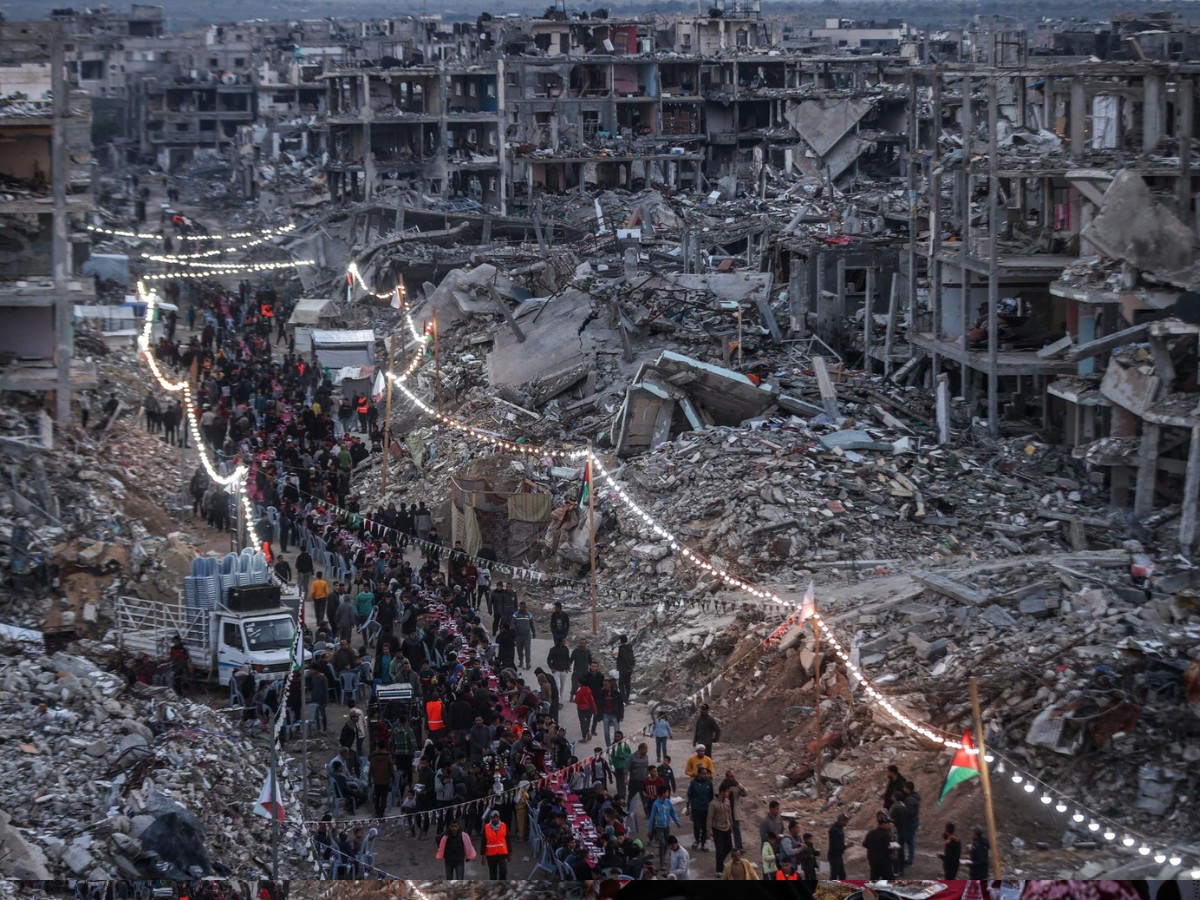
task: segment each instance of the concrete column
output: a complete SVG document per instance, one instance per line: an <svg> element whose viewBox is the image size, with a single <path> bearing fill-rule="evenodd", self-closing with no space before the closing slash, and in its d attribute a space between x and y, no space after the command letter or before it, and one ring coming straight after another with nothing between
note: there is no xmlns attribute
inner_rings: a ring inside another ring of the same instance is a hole
<svg viewBox="0 0 1200 900"><path fill-rule="evenodd" d="M1070 100L1068 113L1069 119L1069 152L1074 157L1078 157L1085 153L1087 112L1086 106L1087 100L1087 94L1084 82L1077 76L1070 82Z"/></svg>
<svg viewBox="0 0 1200 900"><path fill-rule="evenodd" d="M1189 554L1196 540L1198 512L1197 504L1200 499L1200 426L1193 426L1191 430L1188 458L1185 473L1185 479L1179 535L1180 546L1185 554Z"/></svg>
<svg viewBox="0 0 1200 900"><path fill-rule="evenodd" d="M1165 118L1165 84L1163 75L1149 74L1143 77L1142 134L1143 152L1152 153L1164 136Z"/></svg>
<svg viewBox="0 0 1200 900"><path fill-rule="evenodd" d="M1055 82L1053 78L1047 75L1044 80L1045 84L1043 95L1043 128L1054 132L1056 124L1056 115L1057 107L1054 88Z"/></svg>
<svg viewBox="0 0 1200 900"><path fill-rule="evenodd" d="M1157 463L1161 433L1161 427L1150 423L1143 423L1143 429L1139 467L1137 472L1134 514L1137 519L1143 519L1150 515L1153 510L1157 470ZM1189 453L1189 463L1188 468L1190 473L1192 457L1200 461L1200 454Z"/></svg>
<svg viewBox="0 0 1200 900"><path fill-rule="evenodd" d="M1192 180L1190 170L1191 145L1194 123L1194 83L1191 75L1181 75L1177 82L1175 119L1180 150L1180 175L1178 180L1177 191L1180 218L1183 222L1191 224L1194 220L1191 211L1193 201Z"/></svg>

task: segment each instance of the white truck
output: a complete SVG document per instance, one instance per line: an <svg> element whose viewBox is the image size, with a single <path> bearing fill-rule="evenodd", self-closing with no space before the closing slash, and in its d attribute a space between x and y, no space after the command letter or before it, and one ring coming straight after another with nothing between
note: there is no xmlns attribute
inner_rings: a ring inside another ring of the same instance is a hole
<svg viewBox="0 0 1200 900"><path fill-rule="evenodd" d="M116 633L118 646L134 653L144 652L155 660L165 660L176 635L182 637L188 649L193 670L206 673L208 681L228 686L233 672L248 665L263 679L283 679L291 664L290 656L296 635L296 611L283 604L279 587L268 583L228 588L222 601L207 609L195 606L174 606L134 597L118 597L116 605Z"/></svg>

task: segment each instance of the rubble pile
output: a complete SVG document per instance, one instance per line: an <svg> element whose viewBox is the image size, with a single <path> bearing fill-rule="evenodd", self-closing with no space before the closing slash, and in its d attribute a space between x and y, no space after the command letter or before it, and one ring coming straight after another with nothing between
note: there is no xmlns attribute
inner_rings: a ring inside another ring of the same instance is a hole
<svg viewBox="0 0 1200 900"><path fill-rule="evenodd" d="M269 869L270 822L250 814L265 776L261 750L228 716L174 695L169 688L128 683L81 654L100 659L105 647L81 641L73 652L45 656L39 651L9 647L0 652L0 733L10 749L0 794L5 844L14 850L1 864L7 877L38 879L69 877L105 880L115 877L161 877L177 879ZM61 828L63 820L76 823L68 832Z"/></svg>
<svg viewBox="0 0 1200 900"><path fill-rule="evenodd" d="M794 419L756 429L712 428L686 435L632 461L614 474L658 521L674 523L676 536L741 576L795 582L810 570L872 568L919 560L932 564L956 559L1053 552L1070 546L1063 521L1107 522L1088 511L1087 502L1100 499L1085 485L1042 477L1005 446L978 453L919 445L918 441L871 426L839 430ZM661 590L678 590L686 576L664 542L617 509L623 535L606 556L608 577L618 582L634 577ZM699 581L695 589L702 594L716 585Z"/></svg>

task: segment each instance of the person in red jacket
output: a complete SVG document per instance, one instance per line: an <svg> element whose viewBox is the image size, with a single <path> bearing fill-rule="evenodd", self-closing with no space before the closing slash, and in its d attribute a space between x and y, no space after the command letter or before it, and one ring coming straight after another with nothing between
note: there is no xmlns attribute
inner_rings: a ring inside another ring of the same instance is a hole
<svg viewBox="0 0 1200 900"><path fill-rule="evenodd" d="M586 741L591 739L594 734L595 722L598 711L595 698L589 686L581 683L574 698L581 729L581 740Z"/></svg>

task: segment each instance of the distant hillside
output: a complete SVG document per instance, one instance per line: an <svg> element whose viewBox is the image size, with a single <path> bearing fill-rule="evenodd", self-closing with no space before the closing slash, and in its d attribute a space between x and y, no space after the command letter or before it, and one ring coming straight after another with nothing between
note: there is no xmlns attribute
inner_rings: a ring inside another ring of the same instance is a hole
<svg viewBox="0 0 1200 900"><path fill-rule="evenodd" d="M797 14L804 20L820 21L828 16L867 18L885 15L919 26L950 27L966 24L976 15L1004 15L1032 22L1044 17L1101 20L1118 11L1178 11L1186 17L1200 19L1200 8L1194 0L1037 0L922 0L918 2L886 2L882 0L811 0L763 0L764 14ZM204 23L225 22L257 18L268 19L322 18L332 16L354 19L439 12L446 20L472 20L481 12L535 14L545 10L549 1L529 3L512 0L451 0L450 4L420 0L402 4L390 0L257 0L162 0L170 30L178 30ZM710 0L648 0L644 2L569 2L568 10L594 9L603 6L615 13L693 13L709 9ZM44 18L54 9L72 5L61 0L0 0L0 14L10 20ZM128 3L110 0L111 9L128 8ZM76 7L101 5L94 2Z"/></svg>

